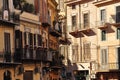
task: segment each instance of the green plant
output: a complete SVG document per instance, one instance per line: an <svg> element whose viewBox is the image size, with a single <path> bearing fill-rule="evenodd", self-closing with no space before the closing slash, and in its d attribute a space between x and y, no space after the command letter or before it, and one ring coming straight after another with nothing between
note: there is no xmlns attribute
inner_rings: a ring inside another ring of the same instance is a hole
<svg viewBox="0 0 120 80"><path fill-rule="evenodd" d="M33 4L28 3L26 2L23 7L23 10L30 13L34 13L34 8Z"/></svg>

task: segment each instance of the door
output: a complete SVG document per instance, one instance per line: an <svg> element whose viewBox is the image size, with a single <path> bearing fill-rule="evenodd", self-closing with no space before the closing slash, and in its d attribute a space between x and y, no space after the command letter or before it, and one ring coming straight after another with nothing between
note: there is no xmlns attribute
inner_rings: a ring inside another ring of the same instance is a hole
<svg viewBox="0 0 120 80"><path fill-rule="evenodd" d="M11 72L7 70L4 72L4 80L12 80L11 77Z"/></svg>
<svg viewBox="0 0 120 80"><path fill-rule="evenodd" d="M11 62L11 48L10 37L10 33L6 33L5 31L4 36L4 40L5 52L5 58L6 62Z"/></svg>
<svg viewBox="0 0 120 80"><path fill-rule="evenodd" d="M120 47L118 47L118 52L117 50L118 56L118 60L119 68L120 70Z"/></svg>
<svg viewBox="0 0 120 80"><path fill-rule="evenodd" d="M23 75L23 80L33 80L33 71L25 71Z"/></svg>

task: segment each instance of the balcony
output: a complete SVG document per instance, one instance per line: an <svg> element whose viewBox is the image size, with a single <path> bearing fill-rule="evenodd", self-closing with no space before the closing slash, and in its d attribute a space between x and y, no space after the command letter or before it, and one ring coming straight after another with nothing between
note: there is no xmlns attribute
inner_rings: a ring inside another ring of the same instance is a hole
<svg viewBox="0 0 120 80"><path fill-rule="evenodd" d="M17 49L14 56L14 60L17 62L23 62L21 61L26 62L35 62L33 61L37 62L44 61L42 62L51 61L50 56L50 54L43 48L39 48L35 49L31 48L24 48L22 49Z"/></svg>
<svg viewBox="0 0 120 80"><path fill-rule="evenodd" d="M116 21L116 20L111 18L110 20L111 22L109 23L115 27L120 27L120 20ZM115 15L114 14L114 16L115 16Z"/></svg>
<svg viewBox="0 0 120 80"><path fill-rule="evenodd" d="M52 54L52 62L50 63L50 67L53 69L58 69L62 68L63 64L62 61L64 60L64 56L59 54L60 53L56 50L52 50L50 51Z"/></svg>
<svg viewBox="0 0 120 80"><path fill-rule="evenodd" d="M11 52L7 52L1 51L0 54L0 64L1 68L2 66L6 67L10 67L15 66L21 64L19 63L14 62L12 53Z"/></svg>
<svg viewBox="0 0 120 80"><path fill-rule="evenodd" d="M9 20L7 20L3 19L1 10L0 12L0 23L2 23L2 24L10 26L19 25L19 23L20 19L19 14L17 14L13 12L12 14L12 11L8 17L9 17Z"/></svg>
<svg viewBox="0 0 120 80"><path fill-rule="evenodd" d="M96 6L100 6L109 4L113 2L115 0L96 0L92 3Z"/></svg>
<svg viewBox="0 0 120 80"><path fill-rule="evenodd" d="M97 70L101 72L102 71L109 71L116 70L120 70L120 64L118 63L109 63L105 65L99 64L97 64Z"/></svg>
<svg viewBox="0 0 120 80"><path fill-rule="evenodd" d="M50 26L51 24L51 17L49 16L46 17L46 15L42 17L45 17L43 18L42 19L42 27L45 27L43 28Z"/></svg>
<svg viewBox="0 0 120 80"><path fill-rule="evenodd" d="M65 45L70 45L71 43L72 42L68 39L64 37L59 37L59 43Z"/></svg>
<svg viewBox="0 0 120 80"><path fill-rule="evenodd" d="M57 21L53 26L54 26L52 29L52 26L49 30L50 34L54 36L58 37L62 36L62 33L60 25Z"/></svg>
<svg viewBox="0 0 120 80"><path fill-rule="evenodd" d="M71 26L72 29L70 30L70 34L75 37L77 38L80 37L84 37L84 34L88 36L91 36L96 34L94 30L95 26L94 25L89 23L90 24L78 24L76 28L76 26L74 27Z"/></svg>
<svg viewBox="0 0 120 80"><path fill-rule="evenodd" d="M96 21L96 26L100 29L106 29L110 27L110 22L107 22L106 20L104 21Z"/></svg>

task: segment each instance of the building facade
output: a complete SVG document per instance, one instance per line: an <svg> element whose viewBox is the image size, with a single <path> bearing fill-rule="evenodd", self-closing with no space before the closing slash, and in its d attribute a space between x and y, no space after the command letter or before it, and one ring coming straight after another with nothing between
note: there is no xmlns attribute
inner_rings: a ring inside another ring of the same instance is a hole
<svg viewBox="0 0 120 80"><path fill-rule="evenodd" d="M15 75L15 71L14 70L17 65L19 65L19 63L15 62L13 58L14 57L15 49L14 41L15 37L14 38L15 32L15 26L19 25L19 15L21 14L16 13L13 9L13 7L12 0L0 0L0 35L1 33L0 38L1 38L0 41L0 74L1 72L0 77L1 75L0 79L3 80L15 80L14 75Z"/></svg>
<svg viewBox="0 0 120 80"><path fill-rule="evenodd" d="M108 79L106 80L115 79L119 79L119 37L118 39L119 33L119 16L118 18L119 12L119 1L109 0L79 0L69 0L65 2L67 6L66 14L67 16L67 22L68 36L71 38L72 42L72 43L69 47L68 51L68 56L70 60L71 67L68 68L72 71L69 71L72 75L75 80L92 79L103 80Z"/></svg>
<svg viewBox="0 0 120 80"><path fill-rule="evenodd" d="M59 49L59 41L58 37L62 36L61 35L61 31L60 24L58 21L57 14L57 2L54 0L0 0L0 27L1 39L0 44L1 42L0 49L0 64L1 80L27 80L25 79L34 80L52 80L56 79L57 80L61 79L60 71L62 63L60 57L58 47Z"/></svg>

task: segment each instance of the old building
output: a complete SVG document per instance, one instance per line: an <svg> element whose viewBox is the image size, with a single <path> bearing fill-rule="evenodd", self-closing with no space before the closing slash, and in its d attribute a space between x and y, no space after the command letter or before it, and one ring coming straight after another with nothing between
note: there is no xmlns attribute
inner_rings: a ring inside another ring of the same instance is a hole
<svg viewBox="0 0 120 80"><path fill-rule="evenodd" d="M119 35L119 1L117 0L73 0L68 0L67 2L66 0L67 10L67 16L68 36L72 39L72 43L69 47L68 53L69 55L68 56L70 60L70 65L69 69L73 77L77 80L83 80L84 78L89 79L94 79L96 78L97 80L102 79L108 79L106 80L113 79L119 79ZM73 80L73 78L71 79L72 80Z"/></svg>
<svg viewBox="0 0 120 80"><path fill-rule="evenodd" d="M60 71L62 70L60 70L62 66L61 60L60 56L61 58L59 51L59 42L58 44L59 40L60 35L61 37L62 32L61 28L61 24L58 18L59 17L58 14L57 6L58 6L57 2L54 0L48 0L48 12L50 17L51 25L49 27L49 50L51 54L52 52L52 61L50 65L51 69L50 74L51 79L54 80L56 79L57 80L61 79L61 75Z"/></svg>
<svg viewBox="0 0 120 80"><path fill-rule="evenodd" d="M72 43L69 47L68 54L70 55L68 55L70 60L69 59L69 63L70 61L68 70L74 78L75 79L82 79L87 78L85 79L90 79L91 72L90 71L90 64L92 61L96 61L97 60L96 55L97 54L96 49L96 44L97 46L96 42L97 40L96 38L97 36L95 32L96 30L95 26L96 16L95 17L96 13L96 11L95 13L96 7L92 4L93 2L93 0L88 0L90 1L86 0L86 1L81 0L81 1L74 0L72 1L68 1L66 2L67 8L67 23L68 35L71 39Z"/></svg>
<svg viewBox="0 0 120 80"><path fill-rule="evenodd" d="M12 0L0 0L0 74L1 72L0 77L1 75L0 80L15 80L14 75L15 77L15 72L14 70L16 66L20 64L21 63L15 62L13 56L14 58L15 49L15 45L14 41L15 37L15 26L18 26L19 24L19 15L21 14L16 13L13 9L13 7Z"/></svg>
<svg viewBox="0 0 120 80"><path fill-rule="evenodd" d="M119 72L120 68L120 64L119 47L119 21L120 23L119 17L120 5L120 1L116 0L117 1L113 0L108 0L110 1L106 0L102 0L100 1L96 1L93 3L97 8L96 13L97 11L97 20L96 25L98 28L97 37L98 35L98 43L97 45L98 47L97 60L98 58L97 63L97 67L96 72L97 72L96 74L98 79L102 78L105 79L120 79L120 70Z"/></svg>
<svg viewBox="0 0 120 80"><path fill-rule="evenodd" d="M14 6L16 10L16 12L21 12L22 14L20 16L20 25L15 28L15 40L14 38L15 45L15 49L14 60L17 62L21 63L21 65L19 65L15 68L16 74L15 73L15 78L19 80L24 80L28 79L31 80L38 79L42 78L42 66L41 62L45 56L45 54L43 56L43 53L46 53L46 52L43 47L42 38L43 40L43 35L42 30L40 26L41 24L39 20L39 14L38 16L39 12L37 10L36 5L38 4L35 4L34 0L26 0L25 2L23 1L24 2L21 1L17 3L16 1L15 3L16 0L12 3L14 3ZM24 5L21 5L22 4Z"/></svg>
<svg viewBox="0 0 120 80"><path fill-rule="evenodd" d="M62 33L61 28L61 23L59 19L58 18L58 12L57 8L58 4L55 0L0 0L0 30L1 36L0 59L0 64L1 80L27 80L25 79L34 80L46 80L50 79L52 80L57 79L57 80L61 79L61 73L62 61L61 56L59 53L59 37L60 37Z"/></svg>

